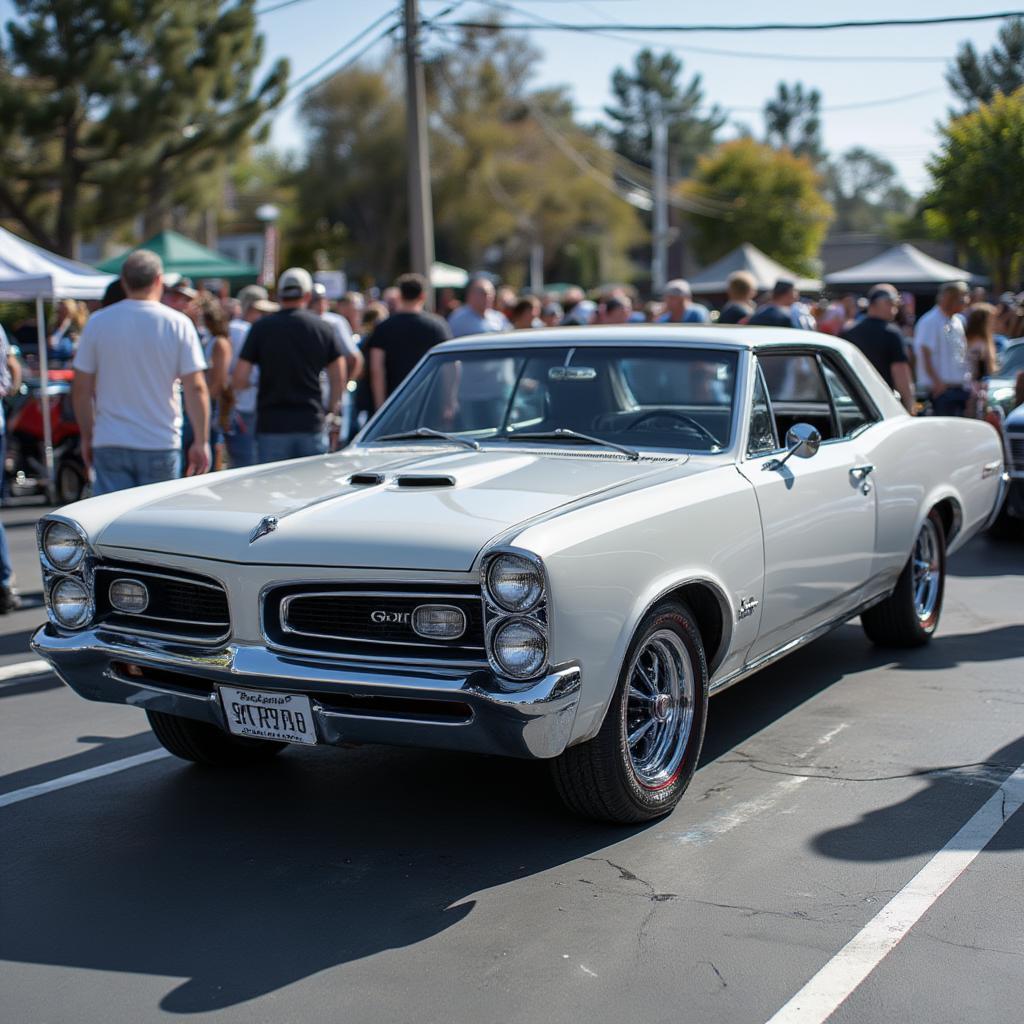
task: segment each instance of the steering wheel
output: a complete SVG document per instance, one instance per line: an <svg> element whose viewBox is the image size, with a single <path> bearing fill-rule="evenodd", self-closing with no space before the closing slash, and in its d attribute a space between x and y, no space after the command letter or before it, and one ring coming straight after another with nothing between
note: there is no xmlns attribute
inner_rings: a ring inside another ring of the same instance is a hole
<svg viewBox="0 0 1024 1024"><path fill-rule="evenodd" d="M701 435L710 441L715 448L722 448L721 443L717 437L693 417L670 410L661 410L642 413L622 427L624 431L630 430L649 420L665 418L675 419L684 423L694 429Z"/></svg>

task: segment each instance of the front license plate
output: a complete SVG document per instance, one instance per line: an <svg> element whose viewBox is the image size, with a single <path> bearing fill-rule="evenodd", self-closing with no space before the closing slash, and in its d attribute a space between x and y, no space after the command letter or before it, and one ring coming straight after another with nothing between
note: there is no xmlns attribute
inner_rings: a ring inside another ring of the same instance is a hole
<svg viewBox="0 0 1024 1024"><path fill-rule="evenodd" d="M317 743L311 711L311 703L308 697L301 695L242 689L221 686L219 690L229 729L232 734L246 737L311 745Z"/></svg>

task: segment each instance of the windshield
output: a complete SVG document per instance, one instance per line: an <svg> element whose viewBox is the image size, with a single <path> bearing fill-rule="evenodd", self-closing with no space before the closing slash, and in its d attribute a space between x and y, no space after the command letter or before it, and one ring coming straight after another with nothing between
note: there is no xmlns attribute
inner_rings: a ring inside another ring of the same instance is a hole
<svg viewBox="0 0 1024 1024"><path fill-rule="evenodd" d="M518 351L500 348L436 355L427 360L362 440L367 443L425 428L479 440L514 440L517 435L536 435L558 430L573 431L627 447L679 449L710 453L728 447L731 437L738 353L725 350L636 346L625 341L620 348L573 346ZM523 438L524 443L587 443L587 439L563 437Z"/></svg>
<svg viewBox="0 0 1024 1024"><path fill-rule="evenodd" d="M1018 343L1009 348L1005 351L1001 365L998 372L999 376L1010 376L1024 369L1024 343Z"/></svg>

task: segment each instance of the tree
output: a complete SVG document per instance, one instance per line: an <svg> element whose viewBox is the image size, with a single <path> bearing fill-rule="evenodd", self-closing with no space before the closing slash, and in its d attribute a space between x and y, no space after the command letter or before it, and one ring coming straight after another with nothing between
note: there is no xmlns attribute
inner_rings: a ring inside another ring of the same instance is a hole
<svg viewBox="0 0 1024 1024"><path fill-rule="evenodd" d="M280 60L254 89L255 70L262 58L262 38L257 34L253 0L218 0L202 5L186 0L14 0L19 19L8 23L9 46L0 65L0 205L38 243L72 255L78 231L86 225L119 222L143 213L147 230L162 227L176 206L197 208L216 199L226 163L245 149L265 114L283 99L288 64Z"/></svg>
<svg viewBox="0 0 1024 1024"><path fill-rule="evenodd" d="M407 258L408 208L407 204L404 101L397 83L383 71L358 65L332 77L305 97L299 112L306 126L307 145L304 163L294 176L300 222L308 226L302 238L294 238L291 251L303 262L312 262L317 250L334 266L344 260L352 273L390 280Z"/></svg>
<svg viewBox="0 0 1024 1024"><path fill-rule="evenodd" d="M933 184L926 198L926 204L933 217L939 217L948 234L960 244L978 252L987 263L997 291L1015 285L1024 269L1022 243L1024 236L1024 137L1024 91L1023 87L1008 95L997 92L990 102L981 104L976 111L953 119L941 129L941 151L927 163Z"/></svg>
<svg viewBox="0 0 1024 1024"><path fill-rule="evenodd" d="M733 204L733 212L719 217L690 213L688 217L693 226L693 241L697 255L705 263L711 263L745 241L752 243L777 260L799 272L813 273L813 262L832 216L832 209L821 193L821 177L809 160L785 149L777 150L748 138L727 142L699 161L694 179L683 186L682 193L691 199L730 199Z"/></svg>
<svg viewBox="0 0 1024 1024"><path fill-rule="evenodd" d="M659 111L663 111L667 126L670 175L675 176L689 175L699 157L714 145L715 135L725 122L726 114L714 105L705 113L700 112L705 100L701 76L695 73L684 86L679 80L684 63L669 52L657 56L648 48L636 55L633 69L617 68L610 83L617 103L604 109L613 124L611 135L615 151L627 159L646 168L651 168L653 146L652 125Z"/></svg>
<svg viewBox="0 0 1024 1024"><path fill-rule="evenodd" d="M991 101L997 92L1009 94L1024 85L1024 18L1018 17L1006 20L1000 27L995 45L985 54L980 56L971 42L962 43L952 66L946 73L947 84L963 104L965 112L975 108L978 104Z"/></svg>
<svg viewBox="0 0 1024 1024"><path fill-rule="evenodd" d="M834 230L845 232L884 232L894 219L909 216L912 211L913 201L910 194L899 181L895 167L878 154L859 146L848 150L829 163L826 173L826 194L835 212Z"/></svg>
<svg viewBox="0 0 1024 1024"><path fill-rule="evenodd" d="M766 101L764 108L766 127L766 143L781 148L787 148L797 155L806 155L816 162L824 156L821 130L820 107L821 96L817 89L806 90L799 82L790 87L784 82L779 82L775 97Z"/></svg>

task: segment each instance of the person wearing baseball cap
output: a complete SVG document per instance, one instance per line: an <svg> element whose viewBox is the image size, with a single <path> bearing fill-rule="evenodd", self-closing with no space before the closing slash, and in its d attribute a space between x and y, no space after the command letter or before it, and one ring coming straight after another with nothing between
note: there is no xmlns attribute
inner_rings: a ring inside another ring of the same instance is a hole
<svg viewBox="0 0 1024 1024"><path fill-rule="evenodd" d="M234 402L225 436L225 440L230 467L235 468L253 465L256 457L255 432L258 371L254 370L249 386L243 391L234 393ZM281 307L275 302L270 301L267 289L259 285L247 285L239 291L237 297L240 308L240 316L229 321L229 339L232 350L232 358L229 373L233 373L252 324L268 314L277 312Z"/></svg>
<svg viewBox="0 0 1024 1024"><path fill-rule="evenodd" d="M710 319L707 308L701 304L692 302L692 293L690 283L684 279L675 279L667 282L662 295L666 311L658 318L658 323L708 323Z"/></svg>
<svg viewBox="0 0 1024 1024"><path fill-rule="evenodd" d="M253 323L245 340L232 377L235 394L243 392L250 384L254 368L260 368L257 390L255 435L257 459L261 462L272 462L320 454L325 451L324 412L320 383L320 372L326 371L330 387L327 409L333 424L340 423L339 410L346 383L345 354L338 334L330 325L307 309L313 292L312 277L304 268L292 267L279 276L277 294L281 308Z"/></svg>
<svg viewBox="0 0 1024 1024"><path fill-rule="evenodd" d="M895 389L908 412L913 412L915 401L914 389L909 360L904 346L902 334L893 322L900 305L900 295L892 284L878 284L868 292L866 315L840 336L859 348L883 378L889 387Z"/></svg>

